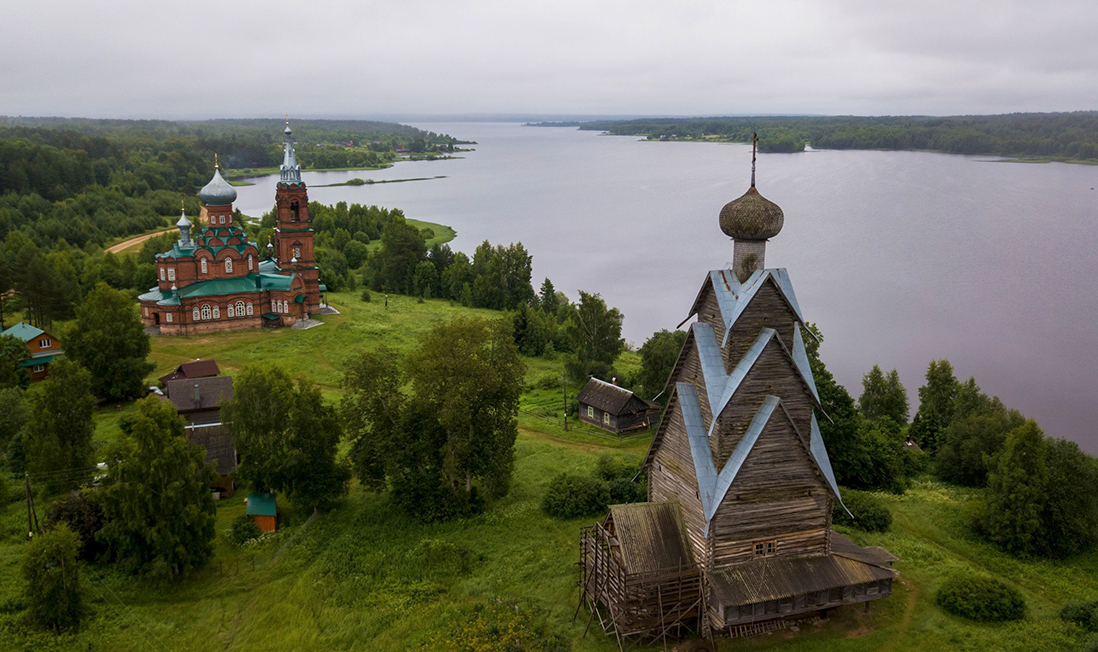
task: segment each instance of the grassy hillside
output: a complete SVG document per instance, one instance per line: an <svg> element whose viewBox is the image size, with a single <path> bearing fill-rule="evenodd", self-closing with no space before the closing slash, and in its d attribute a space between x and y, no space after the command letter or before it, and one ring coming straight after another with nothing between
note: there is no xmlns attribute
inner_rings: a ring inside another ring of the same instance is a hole
<svg viewBox="0 0 1098 652"><path fill-rule="evenodd" d="M587 472L604 452L639 462L648 446L649 434L617 441L586 427L564 433L554 412L559 396L560 361L527 360L529 389L523 397L513 490L475 519L424 525L401 514L386 497L355 486L337 510L311 519L289 511L278 534L244 548L229 544L223 534L244 508L242 494L219 504L217 555L205 569L177 585L151 583L97 568L85 573L92 618L80 634L58 638L26 631L17 624L18 564L26 514L16 502L0 518L0 650L439 650L456 649L505 650L509 637L482 627L485 608L506 619L503 630L517 630L527 616L567 641L576 652L617 649L595 624L585 638L586 611L575 623L577 536L584 519L564 523L545 517L538 507L548 481L562 470ZM721 649L844 650L1071 650L1080 634L1056 620L1055 612L1065 600L1098 596L1098 553L1060 563L1015 561L974 538L963 525L964 505L978 493L926 481L901 496L883 496L896 516L892 532L874 535L847 532L858 543L884 546L902 558L896 565L903 575L891 598L873 603L867 612L858 606L837 610L829 621L802 630L723 644ZM194 356L216 359L227 374L249 363L276 361L321 385L330 400L339 397L340 366L360 348L382 343L406 351L432 323L460 315L499 315L438 302L391 296L388 311L381 296L366 304L350 293L329 297L342 315L325 317L325 325L308 330L264 330L186 338L154 338L155 376ZM1025 621L1009 625L975 625L945 614L933 604L934 590L949 573L962 567L993 574L1023 590L1031 608ZM97 437L101 442L117 436L117 419L126 406L99 413ZM621 369L637 365L636 354L626 354Z"/></svg>

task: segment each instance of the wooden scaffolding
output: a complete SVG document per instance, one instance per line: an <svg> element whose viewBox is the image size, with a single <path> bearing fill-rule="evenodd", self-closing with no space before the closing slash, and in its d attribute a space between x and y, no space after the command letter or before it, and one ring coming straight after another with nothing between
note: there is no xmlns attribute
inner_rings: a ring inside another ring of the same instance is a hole
<svg viewBox="0 0 1098 652"><path fill-rule="evenodd" d="M598 523L581 529L580 578L581 596L576 615L585 602L591 613L584 636L595 618L606 633L613 636L623 652L646 640L680 639L688 632L702 632L701 620L705 611L702 573L693 563L640 572L629 572L618 552L615 537L603 524Z"/></svg>

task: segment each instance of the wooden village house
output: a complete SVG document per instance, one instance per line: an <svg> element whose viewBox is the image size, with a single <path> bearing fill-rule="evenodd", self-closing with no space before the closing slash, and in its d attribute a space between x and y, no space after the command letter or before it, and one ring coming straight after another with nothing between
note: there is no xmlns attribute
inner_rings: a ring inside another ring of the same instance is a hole
<svg viewBox="0 0 1098 652"><path fill-rule="evenodd" d="M220 374L220 370L215 360L206 360L196 359L194 361L180 364L174 371L159 378L162 388L169 381L183 379L188 379L218 376Z"/></svg>
<svg viewBox="0 0 1098 652"><path fill-rule="evenodd" d="M49 374L49 367L53 361L64 354L60 341L48 332L20 321L0 334L14 337L25 343L31 356L23 365L29 371L30 379L36 381L44 379Z"/></svg>
<svg viewBox="0 0 1098 652"><path fill-rule="evenodd" d="M195 378L178 378L169 380L164 384L164 395L176 408L187 424L185 432L191 444L202 448L206 451L206 462L214 466L218 477L211 487L220 493L231 494L235 488L231 473L236 469L237 457L228 426L221 421L220 405L233 398L233 381L231 376L204 376ZM209 369L211 364L189 368L197 374L202 369ZM206 363L212 363L212 368L217 369L215 361L201 361Z"/></svg>
<svg viewBox="0 0 1098 652"><path fill-rule="evenodd" d="M176 224L181 235L170 251L156 255L158 284L139 297L141 317L146 327L166 335L183 335L271 326L290 326L321 312L321 293L327 289L319 283L319 271L315 260L306 184L302 181L288 122L285 129L284 158L276 188L276 227L272 241L267 246L268 258L260 262L258 247L235 222L233 205L238 193L221 175L216 163L213 179L198 193L203 205L198 221L202 228L192 235L192 224L184 212Z"/></svg>
<svg viewBox="0 0 1098 652"><path fill-rule="evenodd" d="M863 548L831 530L832 506L845 509L818 425L824 416L805 347L805 322L786 269L764 267L765 242L779 232L785 219L781 209L756 191L753 159L750 190L720 211L720 226L734 241L732 266L707 272L687 318L695 317L669 380L669 401L642 468L648 473L648 503L613 506L603 521L582 530L581 590L593 616L622 644L696 631L703 635L746 635L784 626L786 620L804 618L837 607L888 597L897 573L891 565L897 558L881 548Z"/></svg>
<svg viewBox="0 0 1098 652"><path fill-rule="evenodd" d="M579 420L619 435L636 430L647 428L658 419L658 406L637 396L631 391L618 386L615 382L608 382L592 377L577 395Z"/></svg>

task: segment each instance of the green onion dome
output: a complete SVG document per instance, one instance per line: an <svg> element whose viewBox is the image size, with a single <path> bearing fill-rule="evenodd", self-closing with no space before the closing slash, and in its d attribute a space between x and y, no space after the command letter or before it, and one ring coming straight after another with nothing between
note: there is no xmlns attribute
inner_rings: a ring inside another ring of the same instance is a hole
<svg viewBox="0 0 1098 652"><path fill-rule="evenodd" d="M209 183L200 190L199 196L204 205L209 206L218 206L231 204L237 199L237 192L220 174L219 168L215 167L215 173Z"/></svg>

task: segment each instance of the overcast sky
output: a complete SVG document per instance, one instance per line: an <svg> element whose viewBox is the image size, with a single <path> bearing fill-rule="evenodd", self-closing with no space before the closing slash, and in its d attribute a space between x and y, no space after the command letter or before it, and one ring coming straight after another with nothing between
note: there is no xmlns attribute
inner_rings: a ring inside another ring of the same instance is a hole
<svg viewBox="0 0 1098 652"><path fill-rule="evenodd" d="M151 1L26 0L6 3L0 53L0 114L111 117L229 117L291 115L306 117L506 113L519 114L945 114L1098 109L1098 0L1015 0L974 2L961 0L757 0L752 2L552 0L404 0L163 2Z"/></svg>

